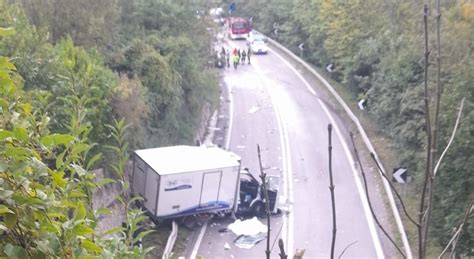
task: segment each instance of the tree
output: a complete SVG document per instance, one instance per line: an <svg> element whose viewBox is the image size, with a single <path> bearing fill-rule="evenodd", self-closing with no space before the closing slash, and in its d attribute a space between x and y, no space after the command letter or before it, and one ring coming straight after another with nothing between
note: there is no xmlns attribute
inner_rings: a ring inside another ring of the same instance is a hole
<svg viewBox="0 0 474 259"><path fill-rule="evenodd" d="M107 142L106 138L107 134L104 125L111 120L110 116L112 109L109 101L112 90L116 83L116 77L109 69L105 68L98 53L94 53L88 54L83 48L74 46L71 39L65 39L55 46L55 50L59 67L58 75L63 79L56 82L56 84L51 86L51 99L56 101L48 111L52 116L51 125L55 131L66 132L71 116L76 116L83 123L92 126L94 130L91 133L91 139L96 142L101 143Z"/></svg>
<svg viewBox="0 0 474 259"><path fill-rule="evenodd" d="M2 197L0 230L3 237L0 242L0 254L15 258L57 256L66 257L84 255L93 255L101 253L103 249L95 244L93 226L96 212L86 210L88 201L91 197L84 191L87 187L93 185L91 174L86 171L80 157L92 147L81 140L81 135L59 134L50 134L47 129L45 114L36 114L29 103L23 99L23 93L15 84L14 66L5 57L1 57L0 67L1 75L1 98L2 108L1 119L3 126L1 131L0 146L0 157L1 171L0 176ZM54 167L47 167L47 160L54 160Z"/></svg>
<svg viewBox="0 0 474 259"><path fill-rule="evenodd" d="M58 42L64 37L71 36L75 43L81 46L103 48L110 44L115 30L119 12L118 4L118 0L85 0L81 1L67 0L41 0L35 1L21 0L17 0L22 6L28 14L32 23L39 28L46 27L51 33L51 40L54 44Z"/></svg>
<svg viewBox="0 0 474 259"><path fill-rule="evenodd" d="M2 126L0 132L0 196L2 201L0 205L0 256L7 256L11 258L33 258L99 256L125 258L143 258L149 250L131 245L132 241L138 241L150 232L145 232L132 239L131 234L113 238L105 238L96 233L94 229L101 214L107 213L107 209L91 210L91 189L101 186L94 181L94 175L89 169L100 159L100 155L95 155L89 160L87 154L93 146L87 137L90 128L80 124L71 125L71 132L62 134L52 133L48 130L48 119L46 115L33 109L28 101L30 97L18 87L19 77L15 72L15 66L3 55L0 59L0 102L1 106L0 121ZM127 224L132 231L143 218L143 212L131 209ZM14 32L13 28L5 29L0 27L0 39L5 36ZM126 146L121 142L120 149L126 153ZM73 113L71 121L80 121ZM110 229L109 234L122 230Z"/></svg>
<svg viewBox="0 0 474 259"><path fill-rule="evenodd" d="M113 113L122 116L126 123L130 125L130 131L135 132L129 136L130 149L134 150L144 146L145 138L145 131L146 119L149 115L150 109L147 99L148 92L146 88L142 86L140 81L137 79L131 79L125 74L121 74L119 83L115 89L114 87L112 99Z"/></svg>
<svg viewBox="0 0 474 259"><path fill-rule="evenodd" d="M47 90L57 79L55 74L56 70L54 62L54 55L52 45L48 43L47 32L46 30L36 28L30 25L22 9L17 6L7 4L3 1L0 1L0 24L6 26L10 26L16 29L16 34L4 39L0 43L0 53L6 56L12 57L12 61L15 65L18 73L23 77L23 87L28 90L37 89Z"/></svg>

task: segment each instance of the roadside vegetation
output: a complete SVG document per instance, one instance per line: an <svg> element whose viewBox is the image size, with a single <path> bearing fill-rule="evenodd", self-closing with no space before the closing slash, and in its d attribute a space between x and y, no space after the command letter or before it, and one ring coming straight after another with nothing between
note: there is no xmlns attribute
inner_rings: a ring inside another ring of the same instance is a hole
<svg viewBox="0 0 474 259"><path fill-rule="evenodd" d="M409 185L412 215L416 215L419 206L417 202L423 190L426 166L427 133L425 119L424 84L425 59L424 54L423 1L350 1L302 0L288 1L276 0L270 4L266 1L250 1L238 4L237 15L253 17L255 28L277 40L296 53L300 53L299 44L304 43L303 57L312 64L323 69L333 63L333 68L330 77L345 87L352 97L352 107L357 110L357 102L363 98L368 100L366 112L379 129L378 133L390 139L391 144L389 148L395 150L394 167L407 167L413 180ZM440 102L438 129L437 155L431 162L438 159L451 136L462 98L466 98L455 138L440 167L434 183L433 211L428 239L431 246L443 249L448 243L465 215L466 208L472 206L474 179L473 169L474 161L473 131L474 127L474 57L474 5L469 1L460 0L441 4L441 68L440 81L443 93ZM428 92L433 106L436 99L437 73L436 10L434 1L429 1L428 5L433 7L428 14L428 27L429 41ZM455 255L472 255L474 244L474 225L468 220L464 226L455 249ZM411 243L416 243L416 234L412 232Z"/></svg>
<svg viewBox="0 0 474 259"><path fill-rule="evenodd" d="M125 170L129 150L166 145L195 143L197 129L204 115L210 113L218 99L217 75L208 65L211 48L211 36L206 28L211 24L205 19L195 16L196 6L180 2L145 0L140 1L108 0L103 1L87 0L82 1L62 0L46 1L0 0L0 257L21 258L69 258L99 256L106 258L143 258L151 249L137 245L151 231L135 232L145 218L143 212L133 207L127 196L128 186ZM122 191L116 198L125 208L125 225L102 233L95 231L101 217L112 212L106 208L93 210L93 191L113 182L119 184ZM95 180L92 169L107 166L116 175L115 179Z"/></svg>
<svg viewBox="0 0 474 259"><path fill-rule="evenodd" d="M33 102L34 108L48 114L51 119L49 128L55 132L67 132L67 126L65 122L77 102L83 102L86 107L83 115L93 129L90 136L92 142L100 144L95 147L98 153L108 141L105 124L111 124L114 118L124 117L127 123L131 123L134 134L130 135L131 148L155 147L160 145L194 143L194 135L203 111L216 103L218 91L216 73L207 67L211 37L206 29L211 24L205 19L198 19L194 14L197 7L168 1L132 1L118 0L94 1L7 1L1 0L0 26L15 28L16 34L0 41L0 54L10 58L22 80L22 88L30 94L38 97Z"/></svg>

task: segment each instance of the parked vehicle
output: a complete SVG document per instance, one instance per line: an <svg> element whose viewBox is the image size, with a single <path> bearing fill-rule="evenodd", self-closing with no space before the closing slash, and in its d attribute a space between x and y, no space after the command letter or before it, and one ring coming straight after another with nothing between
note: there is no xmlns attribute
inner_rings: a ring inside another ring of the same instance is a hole
<svg viewBox="0 0 474 259"><path fill-rule="evenodd" d="M266 43L268 43L268 38L265 36L255 31L252 31L250 35L247 39L247 45L249 45L253 43L255 41L262 41Z"/></svg>
<svg viewBox="0 0 474 259"><path fill-rule="evenodd" d="M250 46L253 53L256 54L267 54L269 50L269 48L265 42L263 41L253 41Z"/></svg>
<svg viewBox="0 0 474 259"><path fill-rule="evenodd" d="M239 17L229 17L227 21L227 33L230 39L245 39L249 37L252 30L252 24L250 20L245 18Z"/></svg>
<svg viewBox="0 0 474 259"><path fill-rule="evenodd" d="M225 56L220 53L217 53L214 57L214 67L221 69L225 68L226 63Z"/></svg>

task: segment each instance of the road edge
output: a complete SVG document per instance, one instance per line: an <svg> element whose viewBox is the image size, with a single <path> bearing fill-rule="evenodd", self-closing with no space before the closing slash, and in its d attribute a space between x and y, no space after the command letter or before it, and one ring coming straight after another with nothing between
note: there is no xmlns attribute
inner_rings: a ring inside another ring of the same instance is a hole
<svg viewBox="0 0 474 259"><path fill-rule="evenodd" d="M328 81L315 70L305 61L276 41L266 36L271 44L279 49L284 52L299 63L304 66L306 70L313 74L326 88L330 92L352 121L356 125L359 132L362 137L364 143L369 151L373 153L376 160L381 166L382 171L378 170L381 175L384 186L385 191L389 200L390 206L396 222L402 241L406 255L408 259L412 259L413 257L406 233L406 232L397 207L389 184L387 180L382 176L386 171L365 131L361 124L359 120L333 87L328 83ZM263 33L259 32L260 34L264 35Z"/></svg>

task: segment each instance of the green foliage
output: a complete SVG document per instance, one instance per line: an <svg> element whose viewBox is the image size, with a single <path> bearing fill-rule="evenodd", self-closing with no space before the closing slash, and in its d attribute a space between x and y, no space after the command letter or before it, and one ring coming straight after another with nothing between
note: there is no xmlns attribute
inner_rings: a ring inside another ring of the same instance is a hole
<svg viewBox="0 0 474 259"><path fill-rule="evenodd" d="M53 134L41 129L45 127L43 118L33 113L30 104L21 100L25 93L18 89L12 80L14 65L2 57L0 64L0 99L2 106L0 117L3 126L0 132L0 198L3 202L0 206L0 256L7 256L11 258L58 258L94 257L143 258L151 248L133 246L151 231L140 232L137 237L133 235L145 217L141 211L136 209L126 210L128 214L127 221L128 231L121 229L122 237L99 236L94 232L100 211L93 211L91 206L92 194L91 190L97 187L93 173L85 169L97 161L97 156L87 162L86 155L92 146L87 137L89 129L79 124L71 128L70 134ZM113 150L118 150L119 159L116 167L121 179L123 191L129 189L124 181L124 168L127 158L127 144L124 139L126 128L122 121L116 123L117 128L111 127L118 144ZM71 115L73 121L81 121ZM129 207L133 200L128 202Z"/></svg>
<svg viewBox="0 0 474 259"><path fill-rule="evenodd" d="M19 33L5 41L0 42L0 53L15 57L14 62L23 81L24 89L29 91L31 103L40 114L48 114L50 130L57 132L66 132L75 124L93 126L87 137L98 144L91 152L91 156L100 152L107 139L103 124L110 124L114 118L124 117L140 134L129 136L133 148L140 148L146 143L149 147L182 143L194 143L194 133L201 120L205 108L215 105L217 100L217 74L205 67L209 54L210 37L206 29L209 25L206 20L196 18L192 5L160 1L146 0L133 2L112 0L98 1L30 1L16 0L17 6L1 2L0 23L14 27ZM134 113L125 109L124 98L129 95L117 92L124 89L112 72L103 65L102 56L106 58L105 63L117 72L131 80L137 87ZM101 53L94 50L85 51L82 47L96 47ZM79 121L71 121L70 114L75 114Z"/></svg>
<svg viewBox="0 0 474 259"><path fill-rule="evenodd" d="M0 0L0 32L0 57L0 108L0 177L1 183L0 230L10 238L0 240L0 256L19 257L37 255L68 257L83 255L117 256L126 258L143 255L143 251L131 245L130 232L120 228L111 231L127 237L127 241L116 239L107 240L93 233L98 215L90 210L92 189L111 183L110 178L96 183L89 171L101 158L103 147L118 136L122 144L109 150L116 159L115 170L123 173L125 155L123 143L129 142L133 148L194 142L194 133L205 109L215 104L217 99L217 74L206 67L210 49L210 36L205 28L210 26L207 20L197 18L193 13L205 1L195 1L191 4L186 1L150 0L130 1L124 0L82 1L64 0L10 1ZM350 1L318 0L272 1L260 0L239 2L238 15L252 16L256 27L296 51L300 43L305 43L304 58L318 66L335 63L336 71L331 76L345 85L353 96L368 96L369 112L384 131L391 137L398 152L397 162L406 166L420 179L423 168L423 150L425 146L424 112L421 96L423 76L420 1ZM445 91L441 105L439 150L447 143L461 97L466 97L465 109L457 136L439 172L436 188L432 235L440 246L446 244L454 224L459 221L467 199L473 195L473 104L474 67L472 53L474 38L474 8L472 3L459 1L443 3L442 29L442 81ZM463 254L473 247L474 227L469 223L460 241L459 250ZM132 226L144 216L140 212L131 210L127 216ZM129 124L134 134L123 135L124 124ZM114 118L125 118L111 128L103 125L114 123ZM428 88L433 89L434 80L430 80ZM124 190L128 188L120 176ZM428 72L435 74L433 65Z"/></svg>
<svg viewBox="0 0 474 259"><path fill-rule="evenodd" d="M111 135L114 141L115 141L115 145L108 145L105 147L112 151L113 155L113 160L116 162L110 166L112 166L112 170L116 175L119 178L124 181L121 183L123 192L128 192L128 187L126 187L125 175L126 167L128 159L128 144L126 138L127 130L131 125L125 125L124 118L119 121L115 121L113 126L111 125L106 125L111 131Z"/></svg>
<svg viewBox="0 0 474 259"><path fill-rule="evenodd" d="M21 5L34 25L38 28L48 28L52 42L57 43L63 38L69 35L76 43L82 46L102 48L111 43L113 35L116 29L116 23L119 17L118 0L103 0L99 1L93 0L84 0L80 1L68 0L40 0L36 1L20 0L14 1Z"/></svg>
<svg viewBox="0 0 474 259"><path fill-rule="evenodd" d="M205 67L209 54L210 36L206 29L208 25L206 19L197 19L189 5L167 1L119 1L115 0L95 1L8 1L0 0L0 25L9 28L0 28L0 55L14 57L9 59L0 56L0 112L0 196L2 200L0 207L0 235L7 238L0 239L0 255L14 258L37 257L96 257L143 258L149 250L134 245L151 231L146 231L134 236L145 218L143 212L132 208L127 196L128 184L125 173L129 140L133 148L192 142L204 109L215 104L217 100L217 74ZM126 208L127 228L114 228L101 235L95 232L99 216L111 212L107 209L92 210L92 195L95 189L118 182L123 190L118 198ZM115 161L109 164L117 174L117 179L96 180L90 170L102 161L102 152L106 147L106 161ZM135 134L124 134L129 126ZM116 140L117 146L109 145L111 140ZM120 74L118 78L111 69ZM114 122L115 126L105 126Z"/></svg>
<svg viewBox="0 0 474 259"><path fill-rule="evenodd" d="M453 143L440 169L440 173L436 188L441 191L435 193L435 203L433 236L440 244L446 244L451 236L453 227L459 224L466 206L466 201L474 197L472 189L474 185L474 178L472 171L474 164L474 147L473 143L474 135L474 83L474 62L471 55L466 55L465 49L474 49L474 39L472 33L464 33L473 30L468 22L473 23L473 16L469 17L465 11L466 5L451 10L445 15L449 17L446 25L447 29L442 32L445 37L450 39L451 44L446 44L444 51L449 52L450 56L445 59L445 65L449 71L443 79L444 85L444 95L442 105L443 112L440 119L442 133L440 141L440 148L445 146L453 128L459 107L459 101L462 97L466 98L459 128ZM469 219L458 245L460 251L467 251L472 250L474 237L474 223ZM474 4L470 6L474 11Z"/></svg>
<svg viewBox="0 0 474 259"><path fill-rule="evenodd" d="M54 56L52 51L52 47L47 40L47 31L43 30L38 30L30 25L27 18L21 9L15 6L7 5L4 1L0 1L0 25L5 26L11 26L12 31L13 29L17 33L5 38L0 41L0 53L6 56L13 57L12 61L15 65L24 82L24 89L46 89L57 80L55 73Z"/></svg>
<svg viewBox="0 0 474 259"><path fill-rule="evenodd" d="M94 129L89 135L93 142L104 143L106 139L104 124L111 121L110 115L112 110L109 102L112 89L116 83L116 79L112 72L104 67L99 53L93 51L89 53L79 47L75 47L71 39L65 39L55 46L50 45L47 41L45 29L38 31L29 24L21 9L1 2L4 7L0 9L1 15L0 22L13 26L18 33L0 42L0 53L9 56L13 56L12 62L16 65L20 76L18 82L24 85L24 89L30 94L26 96L37 113L47 115L44 122L48 124L49 129L55 132L66 132L72 127L76 127L80 124L90 126ZM100 148L95 148L94 154L100 153ZM76 122L71 120L73 116L77 118Z"/></svg>
<svg viewBox="0 0 474 259"><path fill-rule="evenodd" d="M146 143L146 147L154 147L162 145L193 143L194 133L201 119L204 108L216 104L217 96L217 78L215 72L205 68L209 54L210 37L206 29L207 23L202 19L197 19L193 14L194 10L188 5L173 4L168 1L157 1L146 0L137 2L121 2L123 22L121 26L123 33L120 37L124 42L122 47L117 47L115 53L106 55L115 61L114 68L123 73L127 73L130 80L139 80L146 93L147 113L143 120L145 127L145 135L146 141L133 141L137 143ZM132 122L125 115L128 123Z"/></svg>
<svg viewBox="0 0 474 259"><path fill-rule="evenodd" d="M119 227L112 229L105 234L109 235L118 234L124 238L114 238L102 240L102 244L101 245L109 249L102 252L102 257L107 258L116 258L125 259L130 258L145 259L147 255L154 247L143 247L135 245L134 244L139 242L148 235L154 231L152 230L148 230L141 232L135 237L133 235L136 231L140 231L140 223L146 219L144 212L138 209L130 209L127 213L128 229L123 228Z"/></svg>
<svg viewBox="0 0 474 259"><path fill-rule="evenodd" d="M117 181L120 185L120 193L117 198L117 199L124 207L127 228L117 227L111 229L104 234L107 235L112 235L118 233L124 238L122 239L112 239L107 242L107 246L113 247L112 248L113 253L120 258L144 258L147 253L153 249L153 247L145 248L140 246L136 246L137 243L141 242L144 237L153 232L153 230L147 230L141 231L140 225L147 218L141 209L133 208L132 206L135 201L141 198L135 198L129 199L128 195L129 191L129 182L126 173L126 169L129 157L128 152L127 132L130 125L125 125L125 120L121 119L120 121L114 121L114 125L107 125L111 132L111 135L114 141L114 145L105 146L113 153L112 158L115 162L110 165L117 178Z"/></svg>
<svg viewBox="0 0 474 259"><path fill-rule="evenodd" d="M138 79L131 79L125 74L121 74L119 83L116 88L114 88L111 102L114 114L119 114L130 124L130 131L135 133L129 135L130 149L134 150L144 146L146 120L150 111L150 108L147 100L148 92Z"/></svg>
<svg viewBox="0 0 474 259"><path fill-rule="evenodd" d="M86 209L91 200L87 190L94 186L93 175L82 168L81 156L90 148L89 144L82 142L80 135L66 134L51 134L45 133L42 116L37 117L32 111L31 106L21 98L24 94L14 83L10 84L14 67L11 62L7 61L0 64L2 75L1 91L0 95L3 106L1 110L2 132L0 142L0 179L1 183L0 192L2 199L1 211L2 217L0 223L1 235L7 237L0 240L0 254L14 258L37 257L41 258L54 256L65 257L100 254L101 251L84 248L81 244L89 243L93 244L95 219L96 215ZM48 166L47 161L54 161L55 166Z"/></svg>
<svg viewBox="0 0 474 259"><path fill-rule="evenodd" d="M114 75L111 71L104 67L100 58L97 53L88 54L85 50L79 47L75 47L71 39L65 39L55 46L55 51L60 63L58 71L61 80L52 87L50 100L57 100L48 111L51 115L52 119L51 123L53 128L57 131L63 132L77 125L87 125L92 126L91 139L102 144L106 142L106 134L104 125L113 119L110 116L112 110L109 101L112 90L116 83L116 79ZM71 115L77 117L76 121L71 121Z"/></svg>

